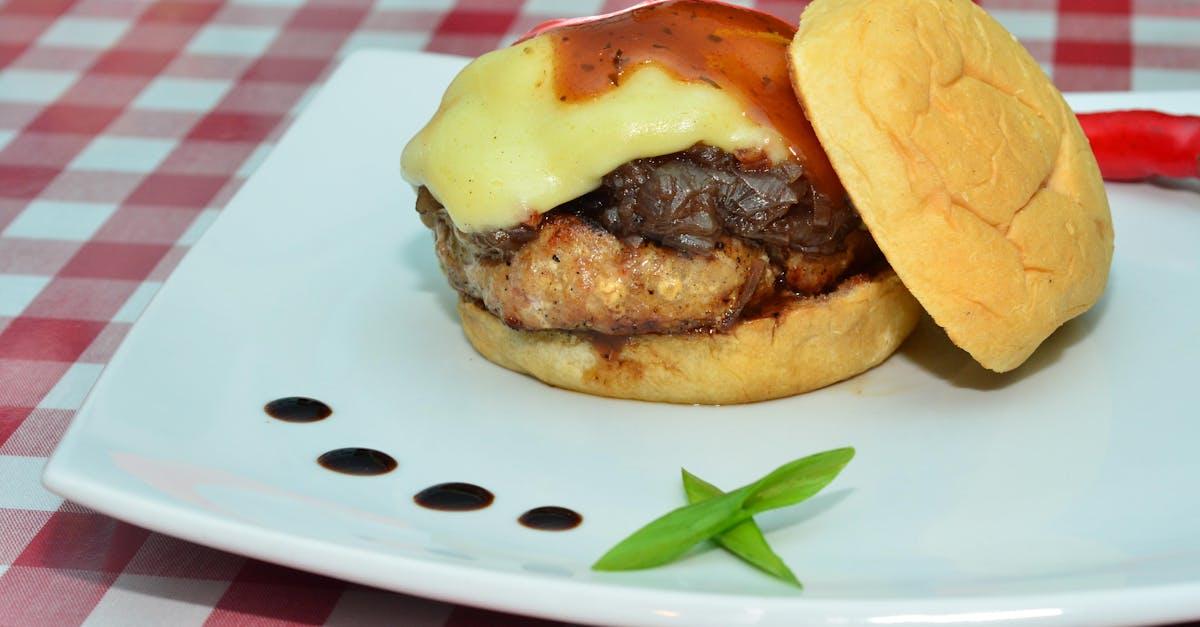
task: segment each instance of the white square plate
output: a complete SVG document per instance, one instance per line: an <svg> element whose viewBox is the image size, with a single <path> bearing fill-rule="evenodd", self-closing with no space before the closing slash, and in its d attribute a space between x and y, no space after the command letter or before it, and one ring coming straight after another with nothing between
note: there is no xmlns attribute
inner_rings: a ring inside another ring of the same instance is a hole
<svg viewBox="0 0 1200 627"><path fill-rule="evenodd" d="M684 407L609 400L557 390L494 366L477 356L461 336L449 290L397 167L401 146L427 119L462 59L416 54L368 52L349 59L160 291L108 367L46 469L45 485L65 497L135 524L215 547L384 588L499 609L588 622L688 625L1030 621L1098 624L1200 618L1200 422L1193 395L1199 358L1200 197L1193 191L1141 185L1111 185L1118 254L1106 297L1094 310L1060 330L1018 372L987 374L928 323L888 363L862 376L806 396L740 407ZM678 472L682 465L723 487L738 486L795 457L845 444L857 446L859 456L827 492L800 506L760 517L770 540L808 587L800 594L716 550L704 551L668 567L632 573L592 573L588 565L628 532L683 501ZM471 514L420 509L410 497L422 488L448 480L479 483L497 494L494 506ZM380 448L400 461L398 470L376 478L326 472L313 461L326 450L349 446ZM1083 95L1073 101L1082 109L1149 106L1200 113L1200 94ZM313 396L335 408L330 420L292 425L268 418L261 409L271 398ZM556 533L533 531L514 522L521 511L548 504L572 507L586 517L580 528Z"/></svg>

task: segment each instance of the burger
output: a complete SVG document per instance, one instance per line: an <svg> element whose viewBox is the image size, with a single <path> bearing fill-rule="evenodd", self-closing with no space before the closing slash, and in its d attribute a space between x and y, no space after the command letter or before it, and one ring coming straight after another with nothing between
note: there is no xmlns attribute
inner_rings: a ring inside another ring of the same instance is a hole
<svg viewBox="0 0 1200 627"><path fill-rule="evenodd" d="M1003 28L969 0L816 0L805 10L798 29L767 14L706 0L667 0L596 18L555 22L508 47L476 58L452 81L431 121L403 149L402 173L417 189L416 211L434 234L434 250L451 285L461 296L458 308L467 340L490 361L558 387L612 397L681 403L738 404L806 392L861 373L893 354L926 310L955 343L992 371L1018 367L1057 326L1089 309L1104 291L1114 235L1098 168L1072 112L1030 55Z"/></svg>

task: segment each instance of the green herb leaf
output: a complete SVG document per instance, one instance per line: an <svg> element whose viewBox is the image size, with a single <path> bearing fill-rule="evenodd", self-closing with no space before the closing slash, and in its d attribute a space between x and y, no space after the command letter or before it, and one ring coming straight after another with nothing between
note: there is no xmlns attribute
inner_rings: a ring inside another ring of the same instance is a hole
<svg viewBox="0 0 1200 627"><path fill-rule="evenodd" d="M725 549L748 563L777 578L801 588L802 584L783 561L768 544L760 528L754 520L749 519L715 536L711 539ZM682 473L684 488L690 503L695 503L724 494L720 489L684 469Z"/></svg>
<svg viewBox="0 0 1200 627"><path fill-rule="evenodd" d="M763 512L796 504L805 500L816 494L836 478L841 471L854 457L856 451L851 447L844 447L811 455L781 466L758 482L762 484L749 499L744 502L744 507L753 515Z"/></svg>
<svg viewBox="0 0 1200 627"><path fill-rule="evenodd" d="M654 567L671 562L695 545L749 518L749 514L743 510L743 504L759 486L755 483L735 491L691 505L676 509L647 524L613 547L591 567L596 570L631 570Z"/></svg>
<svg viewBox="0 0 1200 627"><path fill-rule="evenodd" d="M816 454L785 464L761 479L731 492L676 509L650 522L613 547L592 566L596 570L630 570L654 567L671 562L699 543L740 524L760 512L797 503L813 495L833 480L855 453L851 447Z"/></svg>

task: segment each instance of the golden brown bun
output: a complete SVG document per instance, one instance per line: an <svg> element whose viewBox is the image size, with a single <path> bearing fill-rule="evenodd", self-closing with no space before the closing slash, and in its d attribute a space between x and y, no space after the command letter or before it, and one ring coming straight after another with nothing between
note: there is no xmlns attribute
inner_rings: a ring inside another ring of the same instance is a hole
<svg viewBox="0 0 1200 627"><path fill-rule="evenodd" d="M592 394L622 398L680 403L728 404L758 401L796 394L829 385L869 369L890 356L913 329L921 309L891 270L870 278L849 279L830 295L797 300L778 316L739 321L729 332L630 336L623 344L611 346L591 341L587 335L561 331L523 331L510 328L492 314L470 301L459 302L459 311L467 338L484 357L506 368L531 375L551 385Z"/></svg>
<svg viewBox="0 0 1200 627"><path fill-rule="evenodd" d="M816 0L805 11L790 50L794 85L823 146L878 245L906 285L951 339L987 368L1002 372L1018 367L1055 328L1093 306L1105 287L1113 249L1113 233L1107 200L1094 157L1074 115L1034 60L1008 32L969 0Z"/></svg>

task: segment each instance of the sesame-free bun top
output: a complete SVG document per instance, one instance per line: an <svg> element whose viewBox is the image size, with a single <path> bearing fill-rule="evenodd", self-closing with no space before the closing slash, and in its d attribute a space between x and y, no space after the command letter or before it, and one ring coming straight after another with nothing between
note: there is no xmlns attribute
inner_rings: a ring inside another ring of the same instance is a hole
<svg viewBox="0 0 1200 627"><path fill-rule="evenodd" d="M815 0L805 11L790 49L793 84L822 144L866 225L899 277L954 342L988 369L1003 372L1019 366L1051 332L1095 304L1105 287L1113 250L1113 233L1108 204L1095 159L1072 111L1028 52L997 22L968 0Z"/></svg>

